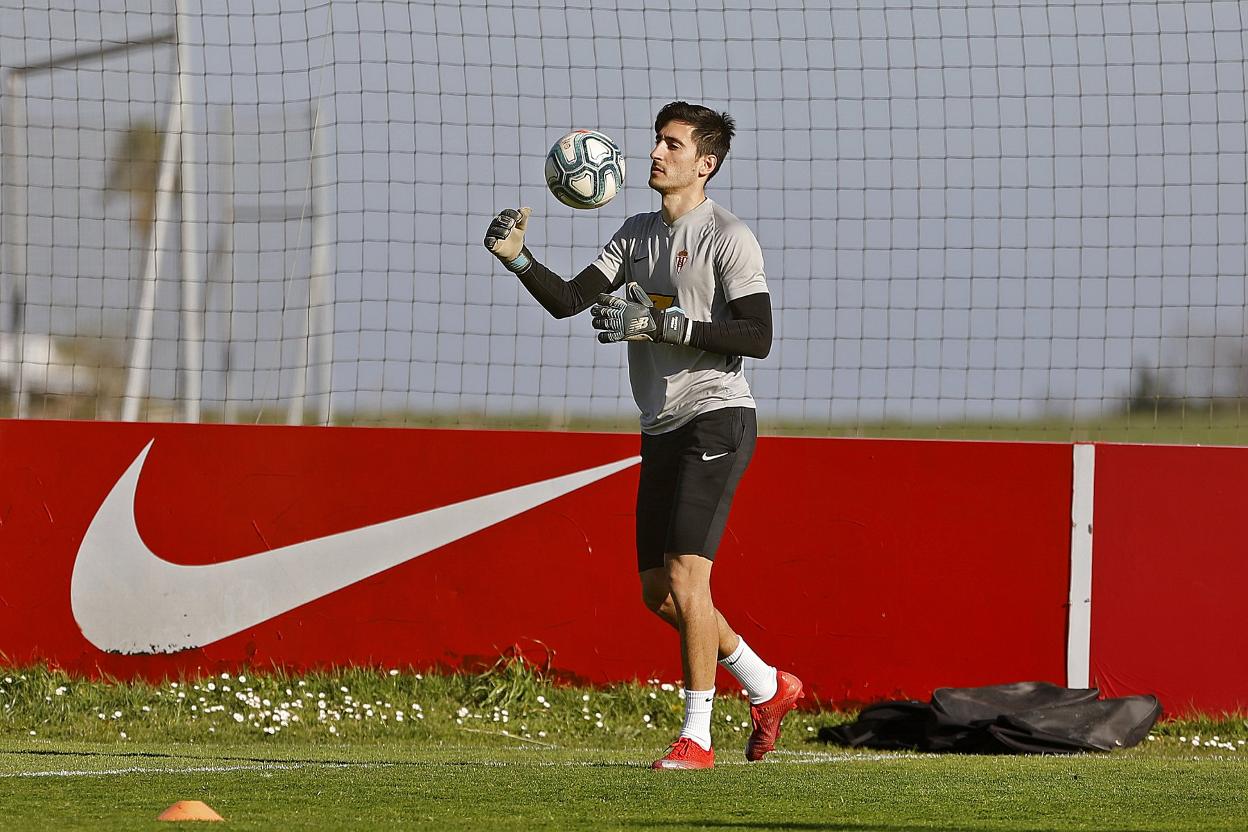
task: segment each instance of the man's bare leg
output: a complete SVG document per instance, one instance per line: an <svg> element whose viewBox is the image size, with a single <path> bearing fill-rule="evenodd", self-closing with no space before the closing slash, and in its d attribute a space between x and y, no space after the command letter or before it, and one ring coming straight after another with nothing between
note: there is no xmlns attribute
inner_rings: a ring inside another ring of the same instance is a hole
<svg viewBox="0 0 1248 832"><path fill-rule="evenodd" d="M802 695L802 683L791 674L777 671L761 660L729 626L721 614L710 605L715 627L714 638L720 663L733 674L746 690L752 704L751 713L754 729L747 744L746 757L750 760L759 760L774 747L783 718ZM643 601L650 610L681 632L682 652L687 688L702 689L693 684L681 612L671 590L669 568L654 568L641 572ZM705 566L707 595L709 596L710 562ZM714 684L714 670L712 666L709 684ZM685 555L686 559L698 557ZM668 567L673 559L669 556Z"/></svg>
<svg viewBox="0 0 1248 832"><path fill-rule="evenodd" d="M646 570L640 573L643 601L652 612L679 632L680 628L675 603L672 597L667 568L660 567ZM717 659L727 658L736 650L740 640L738 635L732 630L720 612L716 609L714 613L716 621L717 637L718 642Z"/></svg>
<svg viewBox="0 0 1248 832"><path fill-rule="evenodd" d="M775 669L759 658L731 628L722 615L716 609L717 639L718 643L717 660L740 682L753 703L764 702L774 695L776 688ZM650 610L679 631L680 627L676 604L671 594L667 571L664 567L641 571L643 601Z"/></svg>
<svg viewBox="0 0 1248 832"><path fill-rule="evenodd" d="M665 565L675 609L681 644L683 669L686 689L698 691L714 689L719 643L719 622L722 618L715 609L711 598L710 575L713 562L696 554L665 555Z"/></svg>
<svg viewBox="0 0 1248 832"><path fill-rule="evenodd" d="M722 617L715 611L710 594L711 561L696 555L666 555L664 568L649 571L663 573L663 581L650 577L650 592L657 592L665 582L669 591L659 608L670 605L669 614L679 633L683 673L684 719L679 737L666 756L654 764L659 768L713 767L714 755L712 747L711 725L715 691L715 677Z"/></svg>

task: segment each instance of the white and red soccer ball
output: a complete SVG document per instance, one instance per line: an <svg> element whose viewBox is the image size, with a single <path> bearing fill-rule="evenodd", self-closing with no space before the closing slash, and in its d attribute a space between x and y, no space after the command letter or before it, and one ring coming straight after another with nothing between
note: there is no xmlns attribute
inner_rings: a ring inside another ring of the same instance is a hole
<svg viewBox="0 0 1248 832"><path fill-rule="evenodd" d="M575 130L559 139L552 147L546 157L545 174L548 187L553 195L562 203L575 209L593 209L601 207L615 197L623 187L625 175L625 160L619 146L603 133L591 130Z"/></svg>

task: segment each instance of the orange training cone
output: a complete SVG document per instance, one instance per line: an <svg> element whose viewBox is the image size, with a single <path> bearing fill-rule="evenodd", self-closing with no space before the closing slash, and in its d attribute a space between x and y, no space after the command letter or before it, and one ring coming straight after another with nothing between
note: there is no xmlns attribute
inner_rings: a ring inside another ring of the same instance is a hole
<svg viewBox="0 0 1248 832"><path fill-rule="evenodd" d="M196 800L185 800L174 803L158 816L156 820L165 821L220 821L224 819L204 802Z"/></svg>

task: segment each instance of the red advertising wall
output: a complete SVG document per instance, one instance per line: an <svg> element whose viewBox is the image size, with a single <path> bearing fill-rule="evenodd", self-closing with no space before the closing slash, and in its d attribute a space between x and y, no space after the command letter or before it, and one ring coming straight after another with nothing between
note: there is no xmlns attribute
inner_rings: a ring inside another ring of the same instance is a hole
<svg viewBox="0 0 1248 832"><path fill-rule="evenodd" d="M1248 449L1117 445L1098 445L1096 455L1090 682L1109 695L1156 693L1167 712L1248 712L1248 628L1243 599L1248 582L1248 513L1245 509L1245 491L1248 486Z"/></svg>
<svg viewBox="0 0 1248 832"><path fill-rule="evenodd" d="M633 545L637 436L616 434L1 421L0 446L0 652L13 664L45 660L77 672L151 677L275 664L296 669L347 663L426 667L490 661L515 644L585 681L680 677L676 636L640 605ZM742 484L715 567L715 601L733 625L767 660L800 674L818 699L849 703L898 696L925 698L934 687L1040 679L1064 683L1070 525L1071 457L1069 445L831 439L763 438ZM176 640L231 625L243 608L265 610L298 590L310 600L198 646L173 649ZM566 491L479 530L499 511L494 502L533 485ZM361 579L347 573L385 548L396 564ZM594 479L573 489L566 474ZM133 498L124 489L130 475L138 476Z"/></svg>

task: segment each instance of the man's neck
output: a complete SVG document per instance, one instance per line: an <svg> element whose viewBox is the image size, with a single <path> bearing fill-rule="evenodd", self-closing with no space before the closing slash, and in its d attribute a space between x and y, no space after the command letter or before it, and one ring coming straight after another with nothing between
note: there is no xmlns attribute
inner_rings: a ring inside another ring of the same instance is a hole
<svg viewBox="0 0 1248 832"><path fill-rule="evenodd" d="M665 222L670 225L682 216L702 204L707 199L704 188L697 188L664 194L662 198L662 211Z"/></svg>

